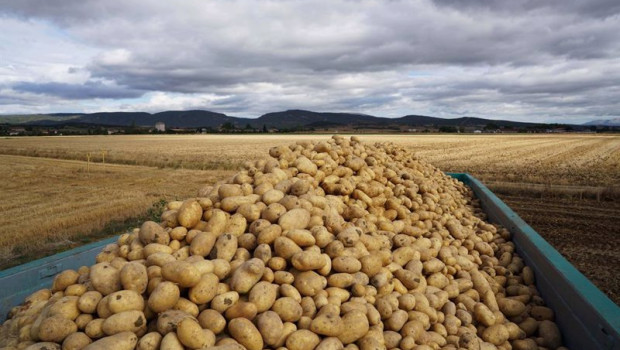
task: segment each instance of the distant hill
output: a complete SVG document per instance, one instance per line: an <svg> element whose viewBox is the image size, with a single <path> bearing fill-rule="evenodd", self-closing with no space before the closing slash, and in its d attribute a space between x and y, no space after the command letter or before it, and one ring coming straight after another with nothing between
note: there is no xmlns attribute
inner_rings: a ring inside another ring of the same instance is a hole
<svg viewBox="0 0 620 350"><path fill-rule="evenodd" d="M257 118L241 118L204 110L190 110L186 111L167 111L153 114L145 112L112 112L90 113L65 113L22 115L0 115L0 123L8 124L49 126L62 125L93 125L126 127L131 126L152 127L158 122L164 122L167 128L209 128L216 129L226 125L237 129L244 128L248 125L257 129L263 128L287 130L298 129L356 128L371 129L400 128L422 128L437 129L443 127L465 127L478 129L489 128L511 128L546 127L541 123L529 123L468 117L449 119L418 115L408 115L398 118L385 118L364 114L348 113L316 112L304 110L291 110L267 113ZM605 121L593 121L586 125L620 125L619 118ZM613 121L617 124L601 124Z"/></svg>
<svg viewBox="0 0 620 350"><path fill-rule="evenodd" d="M599 120L595 120L582 124L585 125L604 126L620 126L620 118L612 118L614 119Z"/></svg>
<svg viewBox="0 0 620 350"><path fill-rule="evenodd" d="M259 126L266 125L267 127L288 128L302 127L311 125L315 127L320 127L324 126L328 127L354 125L381 125L386 123L390 123L394 119L376 117L363 114L320 112L315 112L303 110L287 110L287 111L267 113L256 119L252 124Z"/></svg>
<svg viewBox="0 0 620 350"><path fill-rule="evenodd" d="M450 119L432 117L416 115L408 115L403 117L394 119L394 122L402 125L415 126L452 126L475 127L482 127L491 124L501 127L525 127L529 126L540 125L539 123L532 123L501 120L494 120L481 118L465 117Z"/></svg>

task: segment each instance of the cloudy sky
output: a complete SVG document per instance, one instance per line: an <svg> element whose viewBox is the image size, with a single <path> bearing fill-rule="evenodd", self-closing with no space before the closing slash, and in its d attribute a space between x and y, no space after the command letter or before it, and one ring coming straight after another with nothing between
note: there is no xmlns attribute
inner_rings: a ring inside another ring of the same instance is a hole
<svg viewBox="0 0 620 350"><path fill-rule="evenodd" d="M469 116L515 120L580 123L593 119L620 117L620 0L508 0L333 1L239 0L206 1L92 0L0 0L0 114L21 113L119 111L156 111L179 109L206 109L242 117L257 117L264 113L295 108L322 111L358 112L387 117L418 114L450 118Z"/></svg>

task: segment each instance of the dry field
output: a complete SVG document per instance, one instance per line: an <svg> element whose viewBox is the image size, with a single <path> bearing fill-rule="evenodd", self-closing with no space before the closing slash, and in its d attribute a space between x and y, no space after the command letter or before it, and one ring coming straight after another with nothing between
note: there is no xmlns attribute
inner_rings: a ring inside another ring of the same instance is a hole
<svg viewBox="0 0 620 350"><path fill-rule="evenodd" d="M0 256L11 258L24 251L24 237L43 236L28 251L75 242L80 235L96 233L111 220L122 220L137 216L162 198L183 198L193 195L200 185L228 175L247 160L265 157L270 147L305 140L326 139L327 135L156 135L150 136L109 136L4 138L0 140L0 188L3 194L0 204L4 214L0 222ZM495 190L529 223L574 264L618 303L620 303L620 280L614 273L620 266L620 195L620 137L595 135L365 135L361 138L367 142L392 141L412 148L420 159L430 162L445 171L471 173ZM86 161L91 158L91 174L85 173ZM101 163L105 154L105 168Z"/></svg>
<svg viewBox="0 0 620 350"><path fill-rule="evenodd" d="M375 135L364 135L363 140L370 142L392 141L413 148L419 156L446 171L470 172L484 181L501 181L558 185L605 186L620 185L620 136L580 135ZM100 136L66 137L10 138L0 139L0 154L6 154L80 160L87 160L87 154L91 155L93 161L100 162L103 150L106 162L167 168L178 168L208 170L236 169L246 160L265 156L270 147L305 139L324 139L330 137L325 135L200 135L154 136Z"/></svg>
<svg viewBox="0 0 620 350"><path fill-rule="evenodd" d="M195 195L197 188L206 183L210 183L224 173L213 171L197 171L160 169L136 166L90 164L88 171L86 162L15 156L0 155L0 213L0 268L20 262L20 254L32 257L75 245L91 239L110 222L120 221L143 214L161 199L181 199Z"/></svg>

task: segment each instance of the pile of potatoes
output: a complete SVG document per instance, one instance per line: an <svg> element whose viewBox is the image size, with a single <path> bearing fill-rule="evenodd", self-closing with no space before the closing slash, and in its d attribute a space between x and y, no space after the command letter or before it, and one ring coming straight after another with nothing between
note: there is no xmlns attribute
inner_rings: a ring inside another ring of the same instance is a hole
<svg viewBox="0 0 620 350"><path fill-rule="evenodd" d="M159 223L147 221L138 229L120 236L116 244L109 245L96 257L96 265L58 273L51 288L34 292L22 305L14 308L0 330L1 349L126 350L182 349L257 350L264 348L298 350L377 350L382 349L427 350L435 349L502 350L564 349L553 311L545 305L535 286L535 275L516 253L507 230L487 223L470 189L430 165L418 160L411 151L386 142L367 146L357 139L334 136L329 141L307 142L271 148L268 159L251 162L229 180L200 189L196 198L168 203Z"/></svg>

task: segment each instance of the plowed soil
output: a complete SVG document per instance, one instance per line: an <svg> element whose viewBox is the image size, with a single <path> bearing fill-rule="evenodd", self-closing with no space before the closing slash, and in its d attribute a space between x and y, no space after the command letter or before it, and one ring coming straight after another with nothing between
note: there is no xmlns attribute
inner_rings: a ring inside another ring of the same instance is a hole
<svg viewBox="0 0 620 350"><path fill-rule="evenodd" d="M607 294L616 304L620 305L620 201L600 201L589 199L576 200L549 197L537 198L502 194L498 195L504 201L601 290Z"/></svg>

